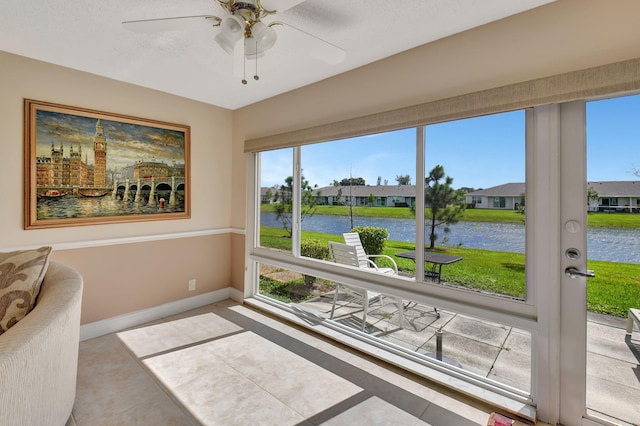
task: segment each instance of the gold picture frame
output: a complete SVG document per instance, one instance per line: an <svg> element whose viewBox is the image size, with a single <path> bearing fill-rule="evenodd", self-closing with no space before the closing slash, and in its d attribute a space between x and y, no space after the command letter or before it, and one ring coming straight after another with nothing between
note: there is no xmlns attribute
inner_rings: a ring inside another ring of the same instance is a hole
<svg viewBox="0 0 640 426"><path fill-rule="evenodd" d="M170 123L33 100L24 99L24 229L63 227L141 221L190 218L190 126Z"/></svg>

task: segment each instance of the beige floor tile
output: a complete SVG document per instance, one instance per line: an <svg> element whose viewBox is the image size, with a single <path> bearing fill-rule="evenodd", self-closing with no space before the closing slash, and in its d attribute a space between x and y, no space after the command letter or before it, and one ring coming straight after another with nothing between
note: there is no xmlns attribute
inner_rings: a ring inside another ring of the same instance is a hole
<svg viewBox="0 0 640 426"><path fill-rule="evenodd" d="M212 313L206 313L190 317L172 320L159 324L141 327L117 333L118 337L125 343L130 350L140 358L157 353L227 334L240 331L240 327Z"/></svg>
<svg viewBox="0 0 640 426"><path fill-rule="evenodd" d="M121 332L117 334L122 341L136 356L140 358L167 350L178 348L189 344L193 341L189 336L180 332L170 323L162 323Z"/></svg>
<svg viewBox="0 0 640 426"><path fill-rule="evenodd" d="M110 425L121 424L160 424L152 420L165 421L171 425L192 424L190 419L140 366L127 350L122 346L115 335L108 335L85 342L80 345L76 400L73 410L74 418L78 426ZM145 423L148 419L152 423Z"/></svg>
<svg viewBox="0 0 640 426"><path fill-rule="evenodd" d="M450 394L440 393L435 397L423 416L422 420L434 425L461 426L481 425L485 426L491 412L487 410L487 407L472 400L464 397L458 394L454 397Z"/></svg>
<svg viewBox="0 0 640 426"><path fill-rule="evenodd" d="M204 425L236 425L259 424L267 419L270 424L292 425L304 420L302 416L277 399L216 356L216 347L212 346L213 341L181 350L147 359L145 363L153 373L199 422Z"/></svg>
<svg viewBox="0 0 640 426"><path fill-rule="evenodd" d="M251 425L255 424L294 425L303 421L304 417L240 374L227 367L228 371L224 372L217 371L215 375L206 375L195 379L176 388L172 389L176 396L201 423L206 426L223 425Z"/></svg>
<svg viewBox="0 0 640 426"><path fill-rule="evenodd" d="M231 366L250 380L305 417L309 417L361 391L359 387L329 371L255 334L249 332L223 339L211 343L215 348L217 354L221 357Z"/></svg>
<svg viewBox="0 0 640 426"><path fill-rule="evenodd" d="M239 326L213 313L203 314L170 322L179 331L189 336L193 342L197 342L237 332L243 330Z"/></svg>
<svg viewBox="0 0 640 426"><path fill-rule="evenodd" d="M371 426L386 426L395 425L400 426L405 425L410 426L427 425L427 423L412 415L376 397L372 397L349 409L341 413L328 421L322 423L323 426L364 425Z"/></svg>

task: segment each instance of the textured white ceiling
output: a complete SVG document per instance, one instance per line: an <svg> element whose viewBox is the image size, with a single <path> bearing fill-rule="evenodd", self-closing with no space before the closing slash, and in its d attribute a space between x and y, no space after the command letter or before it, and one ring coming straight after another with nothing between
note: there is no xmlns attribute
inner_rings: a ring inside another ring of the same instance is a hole
<svg viewBox="0 0 640 426"><path fill-rule="evenodd" d="M277 44L258 61L259 81L253 81L255 62L247 62L247 86L241 84L242 75L233 72L232 59L213 39L220 29L198 24L189 30L144 34L128 31L121 26L121 21L196 15L226 16L224 9L213 0L1 0L0 5L0 50L150 88L231 109L235 109L347 71L429 42L548 3L554 0L308 0L275 15L264 18L264 22L283 21L346 50L346 60L336 65L328 65L298 49L288 33L280 34ZM290 0L267 0L285 7Z"/></svg>

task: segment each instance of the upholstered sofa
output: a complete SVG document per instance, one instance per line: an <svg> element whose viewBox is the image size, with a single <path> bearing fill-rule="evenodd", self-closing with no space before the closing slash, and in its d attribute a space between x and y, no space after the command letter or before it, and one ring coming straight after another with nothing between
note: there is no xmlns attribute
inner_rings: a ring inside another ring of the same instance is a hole
<svg viewBox="0 0 640 426"><path fill-rule="evenodd" d="M79 343L80 313L83 283L82 278L74 269L58 263L50 262L40 289L35 307L23 318L0 336L0 426L27 425L31 426L44 425L48 426L65 425L70 417L75 398Z"/></svg>

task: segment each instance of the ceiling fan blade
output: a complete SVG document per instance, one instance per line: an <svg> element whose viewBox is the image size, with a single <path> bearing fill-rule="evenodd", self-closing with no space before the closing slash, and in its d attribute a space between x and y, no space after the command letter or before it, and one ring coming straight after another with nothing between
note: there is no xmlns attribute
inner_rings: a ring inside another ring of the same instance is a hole
<svg viewBox="0 0 640 426"><path fill-rule="evenodd" d="M307 55L332 65L338 64L346 59L346 51L341 48L293 26L283 23L278 22L273 28L279 33L278 41L276 45L278 49L285 49Z"/></svg>
<svg viewBox="0 0 640 426"><path fill-rule="evenodd" d="M141 33L147 33L182 30L192 30L219 24L220 18L210 15L200 15L196 16L176 17L144 20L135 20L122 22L123 27L131 31Z"/></svg>
<svg viewBox="0 0 640 426"><path fill-rule="evenodd" d="M261 3L264 9L271 11L276 11L280 13L297 5L305 1L306 0L262 0Z"/></svg>

